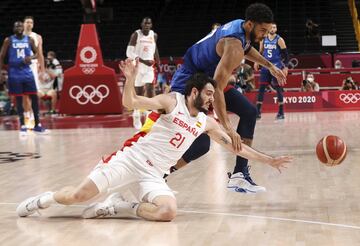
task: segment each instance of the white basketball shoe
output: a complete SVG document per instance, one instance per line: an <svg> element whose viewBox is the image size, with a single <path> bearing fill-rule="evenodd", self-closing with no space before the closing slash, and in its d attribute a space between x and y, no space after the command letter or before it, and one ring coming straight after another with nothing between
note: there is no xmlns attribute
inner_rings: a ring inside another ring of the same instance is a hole
<svg viewBox="0 0 360 246"><path fill-rule="evenodd" d="M83 218L87 219L103 217L134 217L132 214L127 211L131 203L127 202L119 193L113 193L103 202L94 203L90 205L83 211L82 216ZM124 212L122 211L121 207L124 207Z"/></svg>
<svg viewBox="0 0 360 246"><path fill-rule="evenodd" d="M227 189L234 192L249 193L257 193L266 192L266 188L258 185L252 181L251 177L249 175L245 175L241 172L237 172L239 173L232 174L228 173L229 177L228 186L227 184Z"/></svg>
<svg viewBox="0 0 360 246"><path fill-rule="evenodd" d="M21 217L25 217L30 215L36 212L38 212L39 209L44 209L47 207L41 207L40 204L40 198L47 195L52 194L52 192L46 192L37 196L28 198L19 204L16 210L16 213Z"/></svg>

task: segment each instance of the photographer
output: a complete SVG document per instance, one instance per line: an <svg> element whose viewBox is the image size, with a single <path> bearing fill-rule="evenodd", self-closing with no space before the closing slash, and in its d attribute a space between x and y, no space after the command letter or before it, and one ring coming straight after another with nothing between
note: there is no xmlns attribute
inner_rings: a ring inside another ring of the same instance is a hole
<svg viewBox="0 0 360 246"><path fill-rule="evenodd" d="M339 90L357 90L358 88L358 87L354 81L353 80L351 76L348 77L344 80L343 81L342 88Z"/></svg>
<svg viewBox="0 0 360 246"><path fill-rule="evenodd" d="M320 91L320 87L318 83L316 82L313 74L312 73L308 73L306 77L302 82L301 89L302 92L318 92Z"/></svg>
<svg viewBox="0 0 360 246"><path fill-rule="evenodd" d="M48 72L49 73L53 76L50 77L55 77L53 83L53 89L57 89L57 91L61 91L62 90L63 82L63 71L62 67L60 63L56 57L56 53L53 51L49 51L47 54L46 64L46 68Z"/></svg>
<svg viewBox="0 0 360 246"><path fill-rule="evenodd" d="M237 87L241 88L242 92L244 93L253 91L255 88L255 78L253 70L251 66L243 62L242 61L241 65L236 74L236 83Z"/></svg>

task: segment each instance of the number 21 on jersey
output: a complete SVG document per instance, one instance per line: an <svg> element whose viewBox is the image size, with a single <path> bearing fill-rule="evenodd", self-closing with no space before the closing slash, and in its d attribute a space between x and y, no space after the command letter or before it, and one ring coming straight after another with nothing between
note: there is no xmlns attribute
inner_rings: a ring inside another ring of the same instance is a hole
<svg viewBox="0 0 360 246"><path fill-rule="evenodd" d="M171 138L169 142L172 145L177 148L179 148L183 143L185 139L185 137L183 137L180 133L176 133L175 136L176 137Z"/></svg>

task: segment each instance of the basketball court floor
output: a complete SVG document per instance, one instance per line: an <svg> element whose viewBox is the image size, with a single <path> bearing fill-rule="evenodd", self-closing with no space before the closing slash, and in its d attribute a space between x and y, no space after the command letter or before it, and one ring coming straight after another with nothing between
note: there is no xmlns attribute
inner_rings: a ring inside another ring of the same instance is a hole
<svg viewBox="0 0 360 246"><path fill-rule="evenodd" d="M36 214L27 218L18 218L15 212L17 204L26 198L48 190L56 190L66 185L76 185L88 174L102 156L110 153L117 149L123 141L134 133L133 128L99 128L53 129L50 136L28 136L21 139L16 130L0 130L1 147L0 160L0 245L182 245L327 245L360 245L360 111L342 112L287 113L285 121L274 121L275 114L264 114L257 126L254 147L264 152L275 155L292 154L296 159L281 175L274 169L260 163L251 162L251 173L257 183L268 188L266 193L251 195L226 191L227 176L225 172L233 170L235 157L213 142L210 153L168 177L168 185L177 192L178 216L171 222L152 222L134 219L103 219L85 220L80 218L82 210L86 204L74 206L56 206L41 212L42 216ZM341 165L334 167L326 167L318 161L315 155L315 146L318 140L329 134L337 135L347 143L348 149L347 157ZM237 120L235 116L231 116L235 124Z"/></svg>

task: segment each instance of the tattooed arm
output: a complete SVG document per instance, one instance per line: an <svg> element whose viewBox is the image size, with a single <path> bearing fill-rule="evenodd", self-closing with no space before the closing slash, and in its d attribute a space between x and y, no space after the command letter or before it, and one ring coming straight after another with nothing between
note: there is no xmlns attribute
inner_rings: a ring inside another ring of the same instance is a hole
<svg viewBox="0 0 360 246"><path fill-rule="evenodd" d="M232 144L231 139L213 118L208 117L207 122L206 129L207 133L210 137L212 139L233 153L244 158L251 160L255 160L269 165L281 172L281 168L286 168L286 164L290 163L292 161L292 157L287 156L273 157L266 154L260 152L244 144L240 150L236 151L232 148Z"/></svg>

